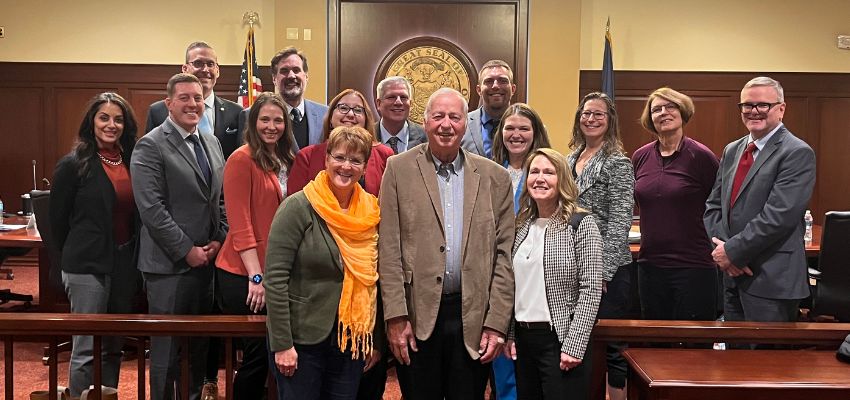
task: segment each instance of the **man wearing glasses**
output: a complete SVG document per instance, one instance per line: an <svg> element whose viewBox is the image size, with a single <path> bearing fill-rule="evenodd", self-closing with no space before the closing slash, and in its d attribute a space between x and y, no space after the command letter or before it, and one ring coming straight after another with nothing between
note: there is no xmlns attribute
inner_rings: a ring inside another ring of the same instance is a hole
<svg viewBox="0 0 850 400"><path fill-rule="evenodd" d="M715 247L712 257L724 274L724 314L727 321L764 321L787 322L796 321L799 301L809 295L803 234L804 228L803 216L815 184L815 153L806 143L792 134L782 123L785 108L783 88L776 80L766 77L758 77L749 81L742 90L739 106L743 123L749 131L748 135L727 145L723 152L715 184L706 204L704 220L707 231Z"/></svg>
<svg viewBox="0 0 850 400"><path fill-rule="evenodd" d="M226 158L243 143L239 123L239 115L243 108L234 102L222 98L215 95L214 90L220 71L215 50L208 44L201 41L191 43L186 49L185 62L182 66L182 72L194 75L200 80L202 86L204 99L204 110L199 127L201 134L214 134L221 144L223 154ZM158 101L150 105L147 117L145 132L149 132L163 123L169 114L164 101Z"/></svg>
<svg viewBox="0 0 850 400"><path fill-rule="evenodd" d="M479 81L475 88L480 97L482 106L468 114L467 130L462 140L462 147L468 151L492 159L492 151L493 139L503 114L507 110L517 86L513 82L513 73L510 67L504 60L490 60L483 65L479 72Z"/></svg>
<svg viewBox="0 0 850 400"><path fill-rule="evenodd" d="M307 59L305 55L295 47L286 47L279 52L271 59L272 79L276 90L285 100L288 112L293 123L293 132L296 144L294 151L315 144L321 143L323 119L328 109L326 105L320 104L304 98L309 77ZM247 111L244 116L247 120Z"/></svg>

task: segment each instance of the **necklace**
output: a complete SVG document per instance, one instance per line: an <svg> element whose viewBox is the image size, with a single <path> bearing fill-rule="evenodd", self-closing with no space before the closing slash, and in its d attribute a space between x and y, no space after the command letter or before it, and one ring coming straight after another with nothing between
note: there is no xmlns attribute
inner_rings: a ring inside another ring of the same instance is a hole
<svg viewBox="0 0 850 400"><path fill-rule="evenodd" d="M108 159L99 152L97 152L97 154L101 161L109 165L116 166L121 165L123 161L123 159L120 153L119 153L117 161L113 161L109 159Z"/></svg>

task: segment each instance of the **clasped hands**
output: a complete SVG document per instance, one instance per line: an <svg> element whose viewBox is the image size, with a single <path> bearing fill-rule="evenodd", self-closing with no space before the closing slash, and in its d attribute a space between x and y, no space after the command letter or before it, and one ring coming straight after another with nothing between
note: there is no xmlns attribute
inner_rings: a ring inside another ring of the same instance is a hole
<svg viewBox="0 0 850 400"><path fill-rule="evenodd" d="M745 274L749 276L754 276L752 271L748 266L740 267L733 264L726 253L725 248L725 242L720 240L716 237L712 237L712 241L716 246L711 254L714 261L717 264L721 271L725 272L729 277L736 277Z"/></svg>
<svg viewBox="0 0 850 400"><path fill-rule="evenodd" d="M214 261L217 254L221 246L221 243L217 241L212 241L204 246L193 246L185 256L185 260L190 267L195 268L205 266Z"/></svg>
<svg viewBox="0 0 850 400"><path fill-rule="evenodd" d="M390 349L394 356L402 365L409 365L411 364L409 349L414 352L418 351L415 337L410 322L405 316L390 319L387 322L387 335ZM478 351L481 363L487 363L493 361L497 355L501 352L505 342L504 336L500 333L494 330L488 328L484 328L482 334Z"/></svg>

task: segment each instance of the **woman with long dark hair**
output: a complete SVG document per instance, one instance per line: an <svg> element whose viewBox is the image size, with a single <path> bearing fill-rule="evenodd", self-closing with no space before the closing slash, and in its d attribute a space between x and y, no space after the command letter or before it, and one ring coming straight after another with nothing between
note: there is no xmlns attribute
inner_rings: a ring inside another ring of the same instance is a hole
<svg viewBox="0 0 850 400"><path fill-rule="evenodd" d="M136 139L137 127L134 113L127 101L118 94L108 92L99 94L91 100L81 123L75 148L58 162L54 173L50 201L50 222L56 243L61 252L62 281L69 299L72 313L132 313L134 299L140 288L140 275L136 267L134 255L140 225L132 189L129 169L130 159ZM93 383L93 348L91 336L74 336L70 364L69 387L74 398ZM123 337L102 337L102 383L110 387L118 386Z"/></svg>

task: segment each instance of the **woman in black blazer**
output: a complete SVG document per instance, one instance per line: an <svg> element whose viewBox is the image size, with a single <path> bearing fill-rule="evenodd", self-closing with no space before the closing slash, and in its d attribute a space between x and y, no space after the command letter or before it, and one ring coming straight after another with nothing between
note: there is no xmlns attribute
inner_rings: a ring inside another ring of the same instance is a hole
<svg viewBox="0 0 850 400"><path fill-rule="evenodd" d="M135 245L139 229L138 214L134 201L129 172L129 158L136 140L137 125L133 111L125 99L114 93L98 94L91 100L78 132L78 141L74 149L59 161L54 172L50 201L50 221L57 245L61 252L62 279L73 313L128 313L132 311L133 300L140 287L140 277L135 265ZM93 382L92 336L74 336L70 365L69 384L72 396L77 397ZM105 386L117 387L123 341L121 337L104 337L102 344L102 381Z"/></svg>

